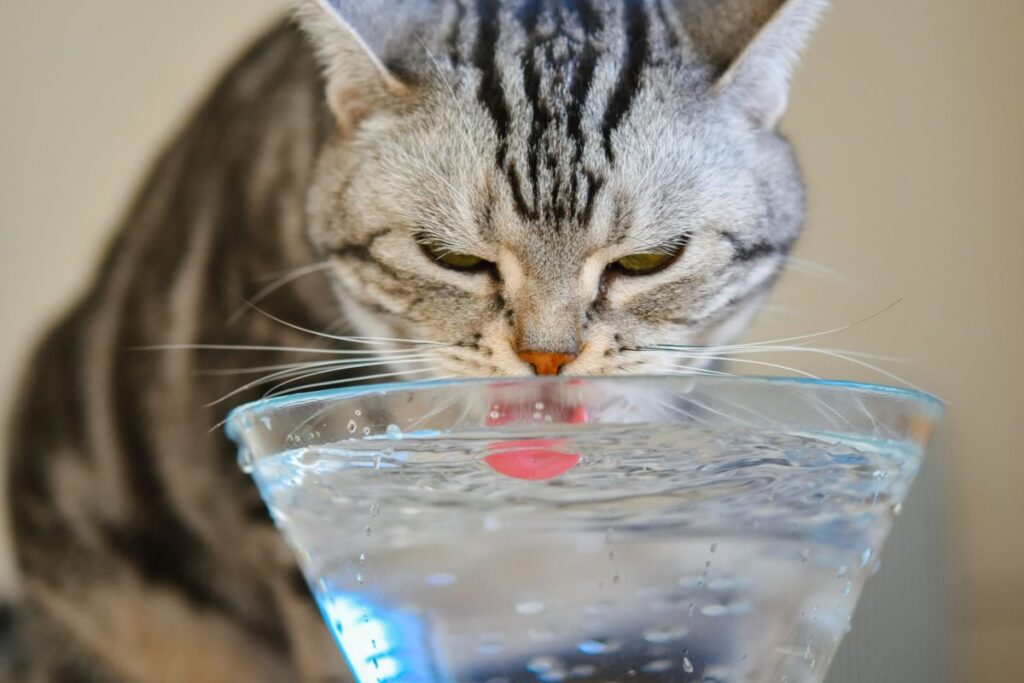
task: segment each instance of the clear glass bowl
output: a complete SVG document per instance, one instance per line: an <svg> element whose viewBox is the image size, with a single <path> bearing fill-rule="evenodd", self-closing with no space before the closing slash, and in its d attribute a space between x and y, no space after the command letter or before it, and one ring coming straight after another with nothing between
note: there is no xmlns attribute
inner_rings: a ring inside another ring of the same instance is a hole
<svg viewBox="0 0 1024 683"><path fill-rule="evenodd" d="M474 380L361 387L267 400L240 408L230 416L228 431L294 553L356 680L366 682L674 681L803 683L821 681L848 625L858 596L913 479L941 404L930 396L906 390L849 383L759 378L663 377L554 378Z"/></svg>

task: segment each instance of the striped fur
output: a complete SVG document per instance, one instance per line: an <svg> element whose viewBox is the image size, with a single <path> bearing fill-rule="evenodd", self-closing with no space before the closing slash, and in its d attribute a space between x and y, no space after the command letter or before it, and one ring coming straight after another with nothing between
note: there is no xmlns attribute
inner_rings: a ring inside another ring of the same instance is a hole
<svg viewBox="0 0 1024 683"><path fill-rule="evenodd" d="M342 667L289 556L222 435L211 431L227 406L204 407L237 386L238 380L206 371L300 361L303 354L270 350L242 358L231 350L138 351L138 347L169 344L304 347L323 342L257 313L236 317L240 302L265 288L267 276L323 263L261 303L272 316L305 328L441 341L436 374L505 375L526 373L516 348L579 354L566 373L650 372L658 361L635 361L626 351L659 343L714 341L735 333L762 300L800 230L804 199L790 147L775 131L794 57L824 3L818 0L507 0L325 0L303 3L298 12L305 34L285 24L263 37L225 77L160 159L129 212L92 289L37 349L13 423L11 493L25 604L19 621L30 649L24 681L324 681L345 679ZM605 267L624 255L685 245L683 256L657 276L627 277ZM420 247L426 237L494 264L473 274L442 268ZM236 403L259 395L247 390L232 397Z"/></svg>

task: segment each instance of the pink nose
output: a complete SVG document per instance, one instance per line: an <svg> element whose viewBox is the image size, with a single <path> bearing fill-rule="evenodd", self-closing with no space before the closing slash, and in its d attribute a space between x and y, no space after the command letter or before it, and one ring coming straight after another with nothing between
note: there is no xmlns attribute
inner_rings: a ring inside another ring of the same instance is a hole
<svg viewBox="0 0 1024 683"><path fill-rule="evenodd" d="M536 375L557 375L565 365L575 360L576 356L571 354L529 351L520 351L516 353L520 359L534 367Z"/></svg>

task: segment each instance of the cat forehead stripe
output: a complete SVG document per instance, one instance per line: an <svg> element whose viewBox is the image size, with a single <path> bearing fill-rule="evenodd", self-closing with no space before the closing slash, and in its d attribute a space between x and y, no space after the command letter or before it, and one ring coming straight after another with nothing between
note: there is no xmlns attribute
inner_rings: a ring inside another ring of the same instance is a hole
<svg viewBox="0 0 1024 683"><path fill-rule="evenodd" d="M628 114L642 81L643 67L651 60L650 17L641 0L611 6L587 0L526 0L509 9L489 0L475 0L474 18L461 5L455 23L476 20L476 33L470 62L479 73L476 97L493 122L498 140L495 163L508 181L514 205L521 218L558 227L569 220L586 225L603 182L598 173L585 167L583 159L586 145L602 143L607 162L614 163L612 136ZM594 83L601 59L609 60L618 71L612 83L595 92ZM584 119L591 96L605 97L604 110L587 131ZM449 49L456 48L463 28L456 26L449 31ZM518 46L510 52L502 48L507 42ZM457 65L463 61L456 51L451 57Z"/></svg>

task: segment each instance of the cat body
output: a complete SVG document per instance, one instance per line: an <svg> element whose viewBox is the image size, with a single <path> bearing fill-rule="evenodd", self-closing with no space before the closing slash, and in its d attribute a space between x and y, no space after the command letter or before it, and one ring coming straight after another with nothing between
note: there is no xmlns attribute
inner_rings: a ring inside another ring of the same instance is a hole
<svg viewBox="0 0 1024 683"><path fill-rule="evenodd" d="M18 620L26 655L19 676L26 681L345 681L344 667L288 552L217 425L229 407L263 393L234 370L286 367L339 351L356 360L277 376L293 384L456 375L656 373L681 362L657 345L718 343L737 334L763 301L802 225L803 192L790 146L775 132L795 56L825 4L818 0L506 0L327 0L300 4L298 26L284 23L264 36L228 73L161 157L129 212L91 290L36 350L12 424L10 494L23 595Z"/></svg>

